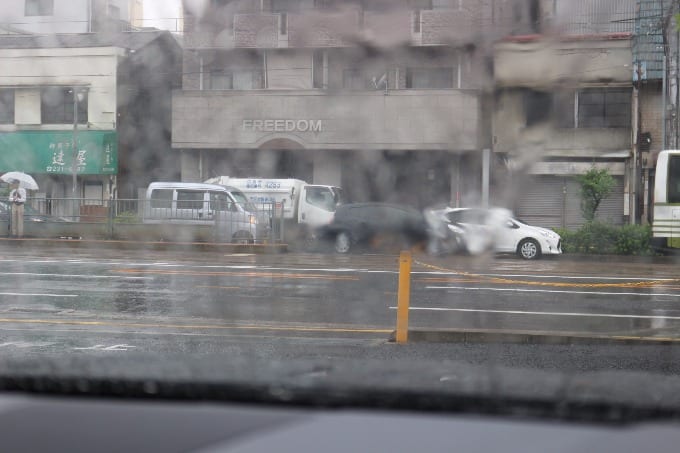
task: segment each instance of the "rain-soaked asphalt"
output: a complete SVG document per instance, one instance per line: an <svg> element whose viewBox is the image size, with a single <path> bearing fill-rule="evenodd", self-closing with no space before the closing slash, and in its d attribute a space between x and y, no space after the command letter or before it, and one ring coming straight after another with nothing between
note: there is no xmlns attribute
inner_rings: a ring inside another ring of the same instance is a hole
<svg viewBox="0 0 680 453"><path fill-rule="evenodd" d="M242 341L246 338L310 339L324 344L383 343L395 327L397 299L398 261L397 255L249 254L101 249L79 250L60 248L46 250L10 247L0 249L0 349L53 350L172 350L173 344L185 351L190 336L192 352L214 352L230 341ZM424 255L415 257L412 270L410 324L411 328L480 330L498 332L556 332L583 335L658 338L680 338L680 276L677 263L662 261L548 259L532 262L500 257L451 257L437 259Z"/></svg>

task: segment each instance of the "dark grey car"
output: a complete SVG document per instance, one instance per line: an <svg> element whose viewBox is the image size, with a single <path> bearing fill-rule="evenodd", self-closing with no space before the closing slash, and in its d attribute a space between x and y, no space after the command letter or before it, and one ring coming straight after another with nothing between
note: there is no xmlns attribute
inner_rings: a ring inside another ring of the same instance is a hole
<svg viewBox="0 0 680 453"><path fill-rule="evenodd" d="M411 207L392 204L376 203L356 203L343 205L338 208L331 223L321 228L317 234L320 240L334 244L335 251L339 253L346 253L356 248L385 248L424 246L428 240L428 226L422 213Z"/></svg>

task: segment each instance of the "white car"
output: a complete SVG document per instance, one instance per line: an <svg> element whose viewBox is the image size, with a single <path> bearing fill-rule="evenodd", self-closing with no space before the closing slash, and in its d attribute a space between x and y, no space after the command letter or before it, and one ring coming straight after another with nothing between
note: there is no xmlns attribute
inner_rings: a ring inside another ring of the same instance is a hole
<svg viewBox="0 0 680 453"><path fill-rule="evenodd" d="M447 208L429 210L430 215L445 223L452 234L459 237L465 251L471 254L478 254L487 250L492 250L497 253L515 253L521 257L528 260L539 258L543 255L557 255L562 253L561 246L561 237L553 231L545 228L528 225L515 218L510 210L499 208L486 209L474 208Z"/></svg>

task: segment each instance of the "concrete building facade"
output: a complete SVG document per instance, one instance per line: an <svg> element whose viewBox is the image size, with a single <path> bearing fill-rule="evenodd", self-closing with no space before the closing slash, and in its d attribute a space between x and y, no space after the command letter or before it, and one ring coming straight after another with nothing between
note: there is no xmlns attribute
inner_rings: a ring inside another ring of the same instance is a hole
<svg viewBox="0 0 680 453"><path fill-rule="evenodd" d="M543 226L574 228L583 224L580 208L579 186L575 177L594 167L608 169L617 182L614 191L602 204L598 212L598 218L617 224L635 220L635 198L641 189L635 176L635 138L637 93L633 88L633 67L632 46L635 0L558 0L538 3L540 24L535 33L510 35L495 45L494 56L495 86L493 124L493 147L496 163L495 171L499 178L504 178L510 189L500 194L497 202L513 208L517 215L529 222Z"/></svg>
<svg viewBox="0 0 680 453"><path fill-rule="evenodd" d="M129 31L132 27L141 23L143 11L143 0L3 0L0 16L0 34L10 34L81 33L111 31Z"/></svg>
<svg viewBox="0 0 680 453"><path fill-rule="evenodd" d="M488 95L492 81L490 44L494 38L512 30L506 23L514 3L482 0L382 1L245 0L212 2L204 9L193 9L194 2L185 2L183 90L173 93L172 147L181 155L182 180L201 181L216 175L300 178L315 183L342 185L353 200L397 201L418 206L439 202L455 204L479 202L482 195L482 155L490 146L491 119Z"/></svg>
<svg viewBox="0 0 680 453"><path fill-rule="evenodd" d="M47 35L17 35L0 37L0 172L17 170L33 174L41 189L37 197L60 198L74 197L105 200L112 196L136 198L137 187L144 187L154 179L177 177L170 149L170 101L172 88L180 84L172 79L177 74L181 53L179 45L169 32L125 32L112 35L89 34Z"/></svg>

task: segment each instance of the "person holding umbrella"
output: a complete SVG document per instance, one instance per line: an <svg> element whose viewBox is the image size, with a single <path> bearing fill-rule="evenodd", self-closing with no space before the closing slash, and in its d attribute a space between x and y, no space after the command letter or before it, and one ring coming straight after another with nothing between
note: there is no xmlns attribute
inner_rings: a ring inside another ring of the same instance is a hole
<svg viewBox="0 0 680 453"><path fill-rule="evenodd" d="M26 201L26 190L21 187L18 180L13 180L10 184L11 189L9 197L9 200L11 204L11 218L10 222L11 228L11 236L18 237L23 237L23 228L24 204Z"/></svg>
<svg viewBox="0 0 680 453"><path fill-rule="evenodd" d="M0 176L0 180L10 184L11 190L9 197L11 208L11 217L10 221L11 227L11 236L19 237L23 237L23 226L24 204L27 199L26 194L26 190L38 190L39 188L33 177L25 173L18 171L10 171Z"/></svg>

